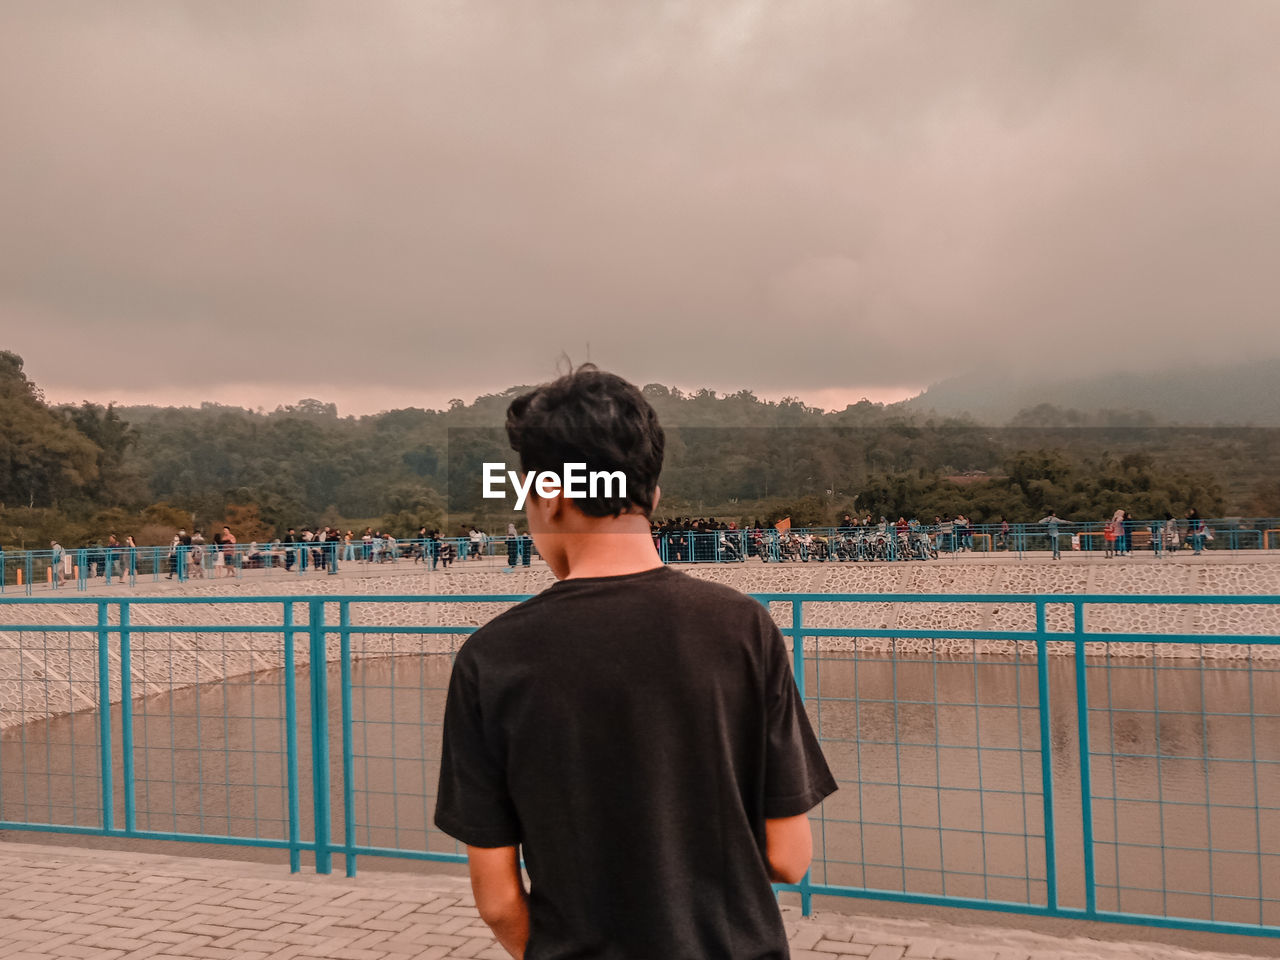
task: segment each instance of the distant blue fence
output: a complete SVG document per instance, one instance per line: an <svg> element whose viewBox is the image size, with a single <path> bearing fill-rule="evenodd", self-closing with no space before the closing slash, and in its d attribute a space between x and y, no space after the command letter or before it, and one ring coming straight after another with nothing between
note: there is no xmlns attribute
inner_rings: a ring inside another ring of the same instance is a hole
<svg viewBox="0 0 1280 960"><path fill-rule="evenodd" d="M425 540L415 539L344 543L340 541L219 545L215 544L135 547L93 546L59 550L0 551L0 593L18 587L29 596L37 589L87 588L92 584L136 586L139 582L210 580L279 571L296 575L335 574L347 564L369 569L403 563L422 564L425 569L447 568L454 563L479 560L511 566L528 566L535 554L531 537L509 538L486 538L478 543L465 537Z"/></svg>
<svg viewBox="0 0 1280 960"><path fill-rule="evenodd" d="M798 685L841 788L815 812L815 864L796 890L808 912L813 895L845 896L1280 937L1280 597L1274 596L757 594L784 624ZM443 703L454 652L476 626L523 596L0 599L0 793L0 830L263 847L285 851L295 872L305 852L325 874L338 853L352 875L360 856L460 862L464 852L432 825ZM414 626L386 625L395 605L412 605Z"/></svg>
<svg viewBox="0 0 1280 960"><path fill-rule="evenodd" d="M1160 521L1133 521L1117 539L1107 540L1102 522L1060 523L1055 534L1046 524L976 524L961 528L925 525L801 528L781 532L773 528L706 531L666 531L655 534L655 543L665 563L838 562L956 559L980 552L1035 557L1056 552L1067 553L1165 556L1178 554L1280 550L1280 519L1205 520L1202 534L1192 533L1184 522L1172 527ZM93 546L74 549L0 552L0 595L18 586L25 593L71 586L85 591L91 583L136 585L140 581L212 579L276 571L299 575L336 574L344 565L378 566L408 562L433 570L456 563L481 561L510 567L528 565L537 554L530 537L485 537L479 543L466 537L285 544L279 543L184 546L117 547Z"/></svg>
<svg viewBox="0 0 1280 960"><path fill-rule="evenodd" d="M663 532L658 539L659 550L667 563L740 562L753 558L771 562L835 562L877 560L927 560L942 557L955 558L974 553L998 553L1019 555L1066 552L1166 555L1179 552L1200 553L1205 550L1250 551L1280 549L1280 519L1206 520L1198 533L1184 521L1170 525L1163 521L1131 521L1110 540L1104 522L1079 522L998 524L940 525L889 522L867 526L798 528L782 531L773 528L734 530Z"/></svg>

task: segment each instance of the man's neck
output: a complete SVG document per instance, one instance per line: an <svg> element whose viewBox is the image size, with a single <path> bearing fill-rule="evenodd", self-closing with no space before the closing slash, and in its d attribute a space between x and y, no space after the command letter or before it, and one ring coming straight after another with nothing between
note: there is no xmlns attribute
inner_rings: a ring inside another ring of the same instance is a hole
<svg viewBox="0 0 1280 960"><path fill-rule="evenodd" d="M607 531L580 534L568 545L565 555L567 570L563 579L622 576L660 568L662 564L646 522L621 525L610 524Z"/></svg>

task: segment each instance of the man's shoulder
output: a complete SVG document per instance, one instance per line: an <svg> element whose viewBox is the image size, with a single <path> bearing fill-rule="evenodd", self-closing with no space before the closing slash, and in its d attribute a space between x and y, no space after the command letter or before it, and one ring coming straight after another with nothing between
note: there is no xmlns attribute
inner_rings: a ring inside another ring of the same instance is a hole
<svg viewBox="0 0 1280 960"><path fill-rule="evenodd" d="M736 612L753 615L766 613L760 603L750 596L731 586L690 574L670 566L660 566L635 577L620 578L617 583L608 585L616 588L619 598L637 597L662 605L661 609L668 610L692 607L711 609L727 615ZM532 599L555 603L570 596L550 589Z"/></svg>
<svg viewBox="0 0 1280 960"><path fill-rule="evenodd" d="M764 622L770 619L768 611L752 597L730 586L697 577L666 567L659 567L646 576L608 584L601 580L592 581L593 586L613 587L617 590L616 603L643 601L645 608L679 619L688 611L700 611L726 623ZM588 582L571 580L558 583L502 612L474 632L465 643L471 655L486 652L509 642L521 642L532 632L554 626L561 619L575 620L581 613L579 603L600 601L600 596L580 590Z"/></svg>
<svg viewBox="0 0 1280 960"><path fill-rule="evenodd" d="M680 602L699 604L712 604L730 611L739 611L746 615L768 615L763 606L754 598L733 587L715 581L694 576L668 567L670 574L670 589Z"/></svg>

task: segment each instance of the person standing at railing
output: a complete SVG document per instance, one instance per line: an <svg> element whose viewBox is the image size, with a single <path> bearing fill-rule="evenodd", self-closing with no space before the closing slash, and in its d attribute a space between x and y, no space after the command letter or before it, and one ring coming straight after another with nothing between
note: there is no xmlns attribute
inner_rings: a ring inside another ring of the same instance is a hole
<svg viewBox="0 0 1280 960"><path fill-rule="evenodd" d="M757 958L788 956L787 936L770 881L800 882L813 856L808 811L837 789L804 711L782 636L765 607L737 591L688 576L663 563L653 546L648 518L658 501L664 437L655 413L637 387L588 366L512 401L507 413L507 432L525 473L564 469L561 461L624 473L625 487L582 498L531 492L524 509L535 543L559 582L472 633L458 652L447 692L435 824L466 845L476 908L512 957ZM532 889L525 889L520 862L522 850Z"/></svg>
<svg viewBox="0 0 1280 960"><path fill-rule="evenodd" d="M190 568L189 573L190 579L204 579L205 575L204 565L205 557L205 540L201 530L196 529L192 535L189 555ZM215 549L215 554L213 560L213 564L215 571L219 569L222 561L221 556Z"/></svg>
<svg viewBox="0 0 1280 960"><path fill-rule="evenodd" d="M1060 559L1059 526L1070 522L1058 518L1054 510L1050 509L1049 515L1037 522L1046 526L1046 534L1049 540L1053 559Z"/></svg>
<svg viewBox="0 0 1280 960"><path fill-rule="evenodd" d="M122 570L121 544L113 532L109 536L106 548L106 562L109 580L120 581Z"/></svg>
<svg viewBox="0 0 1280 960"><path fill-rule="evenodd" d="M328 558L328 549L329 540L332 535L329 526L317 530L315 540L316 546L314 552L314 566L317 571L327 570Z"/></svg>
<svg viewBox="0 0 1280 960"><path fill-rule="evenodd" d="M509 522L507 528L506 537L507 559L507 566L513 569L518 565L519 555L519 537L515 522Z"/></svg>
<svg viewBox="0 0 1280 960"><path fill-rule="evenodd" d="M63 547L55 540L51 540L50 544L52 579L51 581L54 588L60 587L63 580L63 567L66 555Z"/></svg>
<svg viewBox="0 0 1280 960"><path fill-rule="evenodd" d="M188 570L189 556L192 544L192 538L184 528L179 530L172 547L173 563L173 570L180 582L185 582L189 575Z"/></svg>
<svg viewBox="0 0 1280 960"><path fill-rule="evenodd" d="M941 551L951 553L955 552L954 536L955 524L948 515L940 519L935 517L935 522L938 528L939 547Z"/></svg>
<svg viewBox="0 0 1280 960"><path fill-rule="evenodd" d="M295 528L290 527L282 541L284 546L284 568L287 573L291 571L296 559L296 545L299 541L299 538L295 531Z"/></svg>
<svg viewBox="0 0 1280 960"><path fill-rule="evenodd" d="M1187 517L1188 530L1187 538L1193 549L1193 555L1201 555L1209 530L1195 508L1188 510Z"/></svg>
<svg viewBox="0 0 1280 960"><path fill-rule="evenodd" d="M234 578L236 574L236 549L237 539L229 527L224 525L220 537L220 548L223 558L224 577Z"/></svg>
<svg viewBox="0 0 1280 960"><path fill-rule="evenodd" d="M1171 554L1179 549L1180 540L1177 520L1170 511L1166 511L1162 528L1163 546L1166 554Z"/></svg>

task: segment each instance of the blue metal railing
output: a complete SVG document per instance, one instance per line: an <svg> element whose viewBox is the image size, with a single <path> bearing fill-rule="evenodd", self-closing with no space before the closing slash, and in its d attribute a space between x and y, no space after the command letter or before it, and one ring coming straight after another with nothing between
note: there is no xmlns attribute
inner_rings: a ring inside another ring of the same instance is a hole
<svg viewBox="0 0 1280 960"><path fill-rule="evenodd" d="M1046 524L976 524L962 528L932 525L798 528L784 532L772 528L707 531L660 531L654 541L665 563L795 562L800 563L951 559L993 553L1024 557L1060 553L1166 556L1177 554L1280 550L1280 518L1242 520L1206 520L1203 533L1191 533L1185 521L1170 527L1160 521L1134 521L1118 539L1107 540L1102 522L1062 522L1054 535ZM107 547L0 552L0 595L16 588L30 597L38 590L55 590L71 585L83 592L92 584L136 586L141 581L213 579L276 571L296 574L335 573L350 563L366 569L408 562L432 570L478 559L509 567L528 566L537 553L530 537L486 537L480 543L464 537L383 541L344 541L185 546Z"/></svg>
<svg viewBox="0 0 1280 960"><path fill-rule="evenodd" d="M815 865L795 890L807 911L814 895L843 896L1280 937L1280 639L1280 596L755 594L774 612L791 644L795 676L841 789L815 812ZM524 596L49 598L0 600L0 829L273 848L287 851L294 871L308 853L322 873L339 853L351 875L360 856L461 861L463 851L431 825L441 716L453 653L477 625ZM396 607L415 625L385 623Z"/></svg>
<svg viewBox="0 0 1280 960"><path fill-rule="evenodd" d="M665 563L742 562L752 558L768 562L836 562L878 560L923 560L960 557L972 553L999 553L1022 556L1055 552L1076 552L1127 555L1138 553L1159 556L1182 552L1266 550L1280 548L1280 520L1262 519L1244 520L1207 519L1198 533L1184 520L1171 524L1154 520L1131 521L1111 539L1107 537L1105 522L1060 522L1057 526L1041 523L945 525L890 522L860 526L794 528L783 532L773 528L702 531L663 531L656 540Z"/></svg>
<svg viewBox="0 0 1280 960"><path fill-rule="evenodd" d="M350 564L369 569L404 563L421 564L430 571L471 560L486 560L512 567L529 566L535 553L530 537L486 538L481 543L462 537L345 543L341 541L218 545L213 544L135 547L84 547L72 549L0 552L0 595L14 588L30 597L38 589L58 590L72 586L84 592L91 584L136 586L140 582L214 580L223 577L240 579L247 573L281 571L301 576L310 573L337 574L343 565Z"/></svg>

